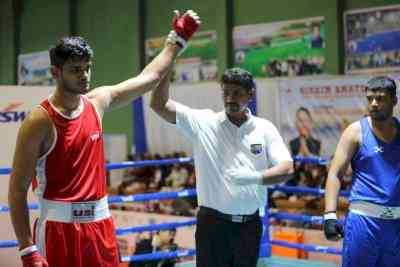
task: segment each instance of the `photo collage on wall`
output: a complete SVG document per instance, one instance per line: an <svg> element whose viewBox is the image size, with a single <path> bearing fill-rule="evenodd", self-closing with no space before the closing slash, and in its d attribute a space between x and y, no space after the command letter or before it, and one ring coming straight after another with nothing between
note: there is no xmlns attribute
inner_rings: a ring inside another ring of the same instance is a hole
<svg viewBox="0 0 400 267"><path fill-rule="evenodd" d="M365 9L347 11L344 15L345 53L345 66L346 74L355 74L375 72L392 72L400 70L400 5L394 5L392 6L380 7Z"/></svg>
<svg viewBox="0 0 400 267"><path fill-rule="evenodd" d="M278 77L311 75L323 73L325 61L325 21L323 17L314 17L305 19L239 26L234 28L233 34L234 61L236 66L246 69L252 73L257 77Z"/></svg>

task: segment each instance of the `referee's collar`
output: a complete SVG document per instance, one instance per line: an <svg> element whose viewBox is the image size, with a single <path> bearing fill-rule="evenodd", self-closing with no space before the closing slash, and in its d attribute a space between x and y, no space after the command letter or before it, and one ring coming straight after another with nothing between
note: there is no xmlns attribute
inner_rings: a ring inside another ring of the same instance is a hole
<svg viewBox="0 0 400 267"><path fill-rule="evenodd" d="M252 115L251 110L248 108L246 108L246 114L247 118L245 122L240 126L242 127L255 126L254 117L254 115ZM225 111L226 110L224 110L220 112L219 117L219 121L222 123L232 123L229 119Z"/></svg>

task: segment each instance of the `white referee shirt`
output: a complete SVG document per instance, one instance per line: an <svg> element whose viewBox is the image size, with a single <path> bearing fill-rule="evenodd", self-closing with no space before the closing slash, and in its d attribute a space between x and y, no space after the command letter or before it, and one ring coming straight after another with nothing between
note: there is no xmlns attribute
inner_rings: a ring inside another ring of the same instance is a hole
<svg viewBox="0 0 400 267"><path fill-rule="evenodd" d="M199 205L215 209L223 213L234 215L248 215L265 206L267 199L266 186L258 185L237 185L229 182L225 174L226 170L245 166L253 170L263 170L284 161L293 161L290 154L275 126L270 121L251 115L249 110L247 121L237 128L227 117L225 111L216 113L211 110L204 110L192 109L176 102L176 126L192 142L195 163L197 196Z"/></svg>

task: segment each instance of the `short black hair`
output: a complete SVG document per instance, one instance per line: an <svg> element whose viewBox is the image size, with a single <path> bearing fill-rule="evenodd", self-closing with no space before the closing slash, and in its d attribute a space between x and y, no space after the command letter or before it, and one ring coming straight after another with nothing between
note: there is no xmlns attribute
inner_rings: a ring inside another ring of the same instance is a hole
<svg viewBox="0 0 400 267"><path fill-rule="evenodd" d="M305 107L301 107L296 111L296 115L301 112L305 112L310 119L312 119L312 116L310 110Z"/></svg>
<svg viewBox="0 0 400 267"><path fill-rule="evenodd" d="M367 83L366 91L371 90L383 90L388 91L391 95L393 97L397 96L396 95L396 84L394 80L386 76L378 76L369 80Z"/></svg>
<svg viewBox="0 0 400 267"><path fill-rule="evenodd" d="M62 38L57 42L55 46L50 49L50 59L51 65L58 67L62 67L68 59L73 59L89 61L93 58L93 51L85 39L79 36L74 36L72 37L66 37Z"/></svg>
<svg viewBox="0 0 400 267"><path fill-rule="evenodd" d="M221 77L220 82L222 84L234 84L245 88L249 90L250 91L256 88L255 82L251 73L241 68L240 68L234 67L236 68L232 68L225 70L225 71Z"/></svg>

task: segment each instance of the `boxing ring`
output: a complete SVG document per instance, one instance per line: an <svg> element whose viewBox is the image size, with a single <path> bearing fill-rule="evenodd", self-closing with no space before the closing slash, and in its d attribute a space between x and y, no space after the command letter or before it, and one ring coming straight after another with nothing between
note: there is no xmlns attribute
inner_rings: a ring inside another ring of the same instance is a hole
<svg viewBox="0 0 400 267"><path fill-rule="evenodd" d="M305 266L332 267L337 265L332 263L317 261L303 260L271 256L271 245L302 250L308 252L314 252L326 254L341 255L341 251L339 248L317 245L295 243L279 240L274 240L270 238L270 219L293 221L302 223L323 224L323 220L322 216L315 216L295 214L277 211L270 211L267 206L261 213L264 226L260 249L260 258L258 266L278 267ZM196 189L188 189L174 192L163 192L129 195L115 195L107 197L109 204L118 204L128 202L141 202L155 200L175 199L185 197L196 197ZM196 218L184 221L153 224L130 227L116 228L116 236L121 236L136 233L149 232L187 227L196 225ZM121 262L144 261L160 259L168 259L195 256L195 248L191 249L179 249L175 251L148 253L150 254L130 255L121 255ZM107 170L111 170L127 168L135 168L176 164L190 163L194 160L191 158L181 158L177 159L170 159L114 163L107 164ZM324 195L324 190L313 188L294 186L275 185L268 187L268 190L275 191L280 191L289 193L315 195L320 197ZM310 158L296 157L294 161L300 161L312 164L326 164L326 160L321 158ZM18 245L17 240L0 240L0 249L15 249ZM176 266L184 267L195 266L194 262L186 262L182 263L177 263ZM11 169L9 168L0 168L0 175L10 175ZM0 213L8 213L10 208L0 203ZM29 203L29 210L37 210L39 206L35 203ZM341 196L347 197L349 192L340 192Z"/></svg>

